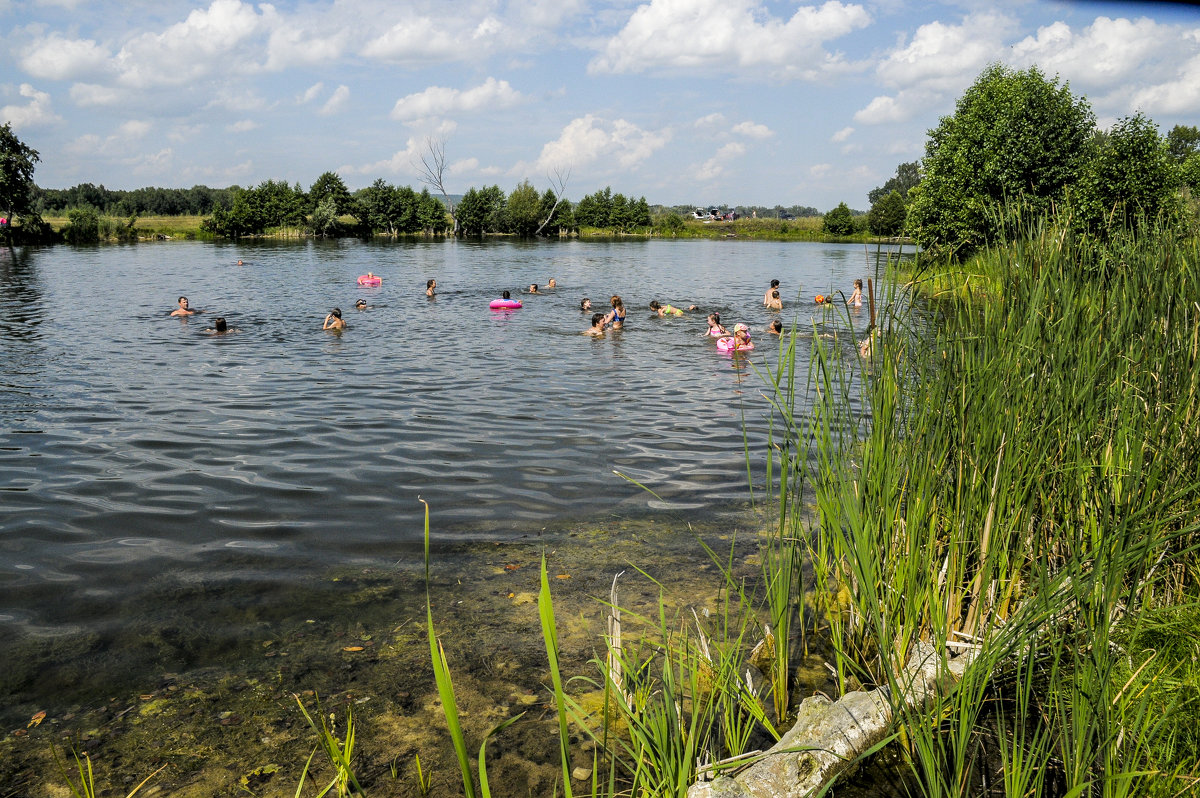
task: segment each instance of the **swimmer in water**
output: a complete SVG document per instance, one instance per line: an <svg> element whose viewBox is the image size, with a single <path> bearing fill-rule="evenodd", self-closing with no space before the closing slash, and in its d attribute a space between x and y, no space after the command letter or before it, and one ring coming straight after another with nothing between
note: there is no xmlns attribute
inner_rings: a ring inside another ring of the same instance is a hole
<svg viewBox="0 0 1200 798"><path fill-rule="evenodd" d="M719 313L714 312L707 317L708 327L707 335L728 335L728 330L721 325Z"/></svg>
<svg viewBox="0 0 1200 798"><path fill-rule="evenodd" d="M426 296L431 298L435 296L436 279L428 279L427 282L426 292Z"/></svg>
<svg viewBox="0 0 1200 798"><path fill-rule="evenodd" d="M537 284L532 284L529 286L528 293L531 294L540 294Z"/></svg>
<svg viewBox="0 0 1200 798"><path fill-rule="evenodd" d="M203 332L214 335L219 335L237 332L239 328L229 328L225 317L216 317L213 321L213 328L206 328Z"/></svg>
<svg viewBox="0 0 1200 798"><path fill-rule="evenodd" d="M188 316L203 312L202 310L191 308L188 300L186 296L180 296L178 299L178 306L169 314L172 316Z"/></svg>
<svg viewBox="0 0 1200 798"><path fill-rule="evenodd" d="M553 278L548 279L547 288L550 289L555 289L557 286L556 280Z"/></svg>
<svg viewBox="0 0 1200 798"><path fill-rule="evenodd" d="M770 306L772 297L771 298L772 291L777 291L779 288L780 282L777 278L770 281L770 287L765 291L763 305L768 307Z"/></svg>
<svg viewBox="0 0 1200 798"><path fill-rule="evenodd" d="M605 324L611 323L612 329L622 329L626 316L626 311L624 307L622 299L619 295L613 295L610 301L612 309L605 317Z"/></svg>
<svg viewBox="0 0 1200 798"><path fill-rule="evenodd" d="M861 279L856 279L854 282L854 289L848 303L851 307L862 307L862 290L863 284Z"/></svg>
<svg viewBox="0 0 1200 798"><path fill-rule="evenodd" d="M669 304L663 305L656 300L652 300L649 305L650 309L654 311L660 318L670 315L678 317L684 315L684 310L675 307ZM689 312L697 309L697 306L692 305L688 307Z"/></svg>
<svg viewBox="0 0 1200 798"><path fill-rule="evenodd" d="M782 310L782 301L778 289L773 289L767 298L766 307L773 310Z"/></svg>
<svg viewBox="0 0 1200 798"><path fill-rule="evenodd" d="M342 313L340 308L335 307L325 318L322 329L327 330L341 330L346 328L346 323L342 318Z"/></svg>
<svg viewBox="0 0 1200 798"><path fill-rule="evenodd" d="M734 330L734 343L731 349L736 350L747 349L752 346L748 325L740 323L735 325Z"/></svg>
<svg viewBox="0 0 1200 798"><path fill-rule="evenodd" d="M590 299L584 296L580 303L580 308L581 312L586 312L592 309L592 303Z"/></svg>
<svg viewBox="0 0 1200 798"><path fill-rule="evenodd" d="M604 334L605 321L606 315L601 313L594 313L591 319L591 327L581 334L592 336L600 336Z"/></svg>
<svg viewBox="0 0 1200 798"><path fill-rule="evenodd" d="M778 319L774 319L768 326L767 331L771 334L782 336L783 328L782 322Z"/></svg>
<svg viewBox="0 0 1200 798"><path fill-rule="evenodd" d="M366 310L369 306L365 299L357 299L354 306L356 310Z"/></svg>

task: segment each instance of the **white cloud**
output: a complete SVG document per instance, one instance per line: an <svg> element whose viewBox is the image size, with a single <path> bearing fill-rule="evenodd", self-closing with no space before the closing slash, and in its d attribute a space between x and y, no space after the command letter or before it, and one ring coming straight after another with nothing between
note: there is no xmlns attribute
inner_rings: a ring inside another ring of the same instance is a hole
<svg viewBox="0 0 1200 798"><path fill-rule="evenodd" d="M1148 69L1155 69L1160 61L1175 61L1181 50L1182 39L1178 27L1159 24L1144 18L1136 21L1098 17L1091 25L1076 33L1066 23L1058 22L1039 28L1036 35L1027 37L1013 45L1012 62L1023 66L1036 65L1050 76L1059 74L1066 79L1088 86L1111 88L1119 82L1137 79Z"/></svg>
<svg viewBox="0 0 1200 798"><path fill-rule="evenodd" d="M233 133L242 133L251 131L260 127L260 123L254 120L248 119L244 119L226 126L226 131Z"/></svg>
<svg viewBox="0 0 1200 798"><path fill-rule="evenodd" d="M1200 113L1200 56L1196 56L1187 61L1179 70L1176 79L1157 85L1144 88L1136 92L1133 97L1133 108L1151 114L1191 114Z"/></svg>
<svg viewBox="0 0 1200 798"><path fill-rule="evenodd" d="M350 90L348 86L344 85L339 85L330 98L322 107L318 113L321 115L332 115L341 111L345 106L349 98Z"/></svg>
<svg viewBox="0 0 1200 798"><path fill-rule="evenodd" d="M426 151L424 142L415 137L410 137L406 143L406 148L395 153L389 158L376 162L358 166L345 166L338 169L339 172L378 176L382 174L397 175L395 174L416 175L420 172L417 165L421 156Z"/></svg>
<svg viewBox="0 0 1200 798"><path fill-rule="evenodd" d="M764 125L747 121L735 125L732 130L733 133L751 138L760 140L769 138L775 135L774 131Z"/></svg>
<svg viewBox="0 0 1200 798"><path fill-rule="evenodd" d="M314 100L324 87L323 82L318 82L311 86L301 95L297 99L298 104L306 104Z"/></svg>
<svg viewBox="0 0 1200 798"><path fill-rule="evenodd" d="M251 6L236 0L214 0L208 9L194 9L184 21L171 26L161 33L144 33L127 42L115 58L122 84L138 88L184 84L212 74L250 72L257 68L254 58L259 48L249 43L261 31L262 19ZM262 6L271 11L272 6Z"/></svg>
<svg viewBox="0 0 1200 798"><path fill-rule="evenodd" d="M426 119L441 117L457 112L472 112L484 109L500 109L512 107L525 98L506 81L489 77L483 84L466 90L441 87L430 87L421 92L408 95L398 100L391 113L391 118L408 123Z"/></svg>
<svg viewBox="0 0 1200 798"><path fill-rule="evenodd" d="M128 96L125 91L110 87L95 84L83 83L76 83L71 86L69 92L71 100L80 107L111 106L121 103Z"/></svg>
<svg viewBox="0 0 1200 798"><path fill-rule="evenodd" d="M267 57L263 67L269 71L281 71L289 67L315 65L332 63L342 56L352 41L353 33L350 29L338 26L339 20L330 18L335 14L346 12L336 9L325 15L315 15L311 9L287 18L281 17L271 5L265 4L259 6L264 12L263 17L264 25L271 29L266 46Z"/></svg>
<svg viewBox="0 0 1200 798"><path fill-rule="evenodd" d="M831 136L830 141L837 143L845 141L853 134L855 128L848 126L838 131Z"/></svg>
<svg viewBox="0 0 1200 798"><path fill-rule="evenodd" d="M892 51L877 67L876 71L880 79L888 85L901 88L920 87L928 91L956 93L969 84L983 67L1005 50L1004 39L1014 27L1013 19L993 12L967 16L960 25L952 25L937 21L920 26L910 42Z"/></svg>
<svg viewBox="0 0 1200 798"><path fill-rule="evenodd" d="M27 103L21 105L11 104L0 107L0 118L11 124L15 128L19 130L29 127L53 123L61 120L51 107L51 99L48 93L36 90L31 84L24 83L19 86L19 95L27 99Z"/></svg>
<svg viewBox="0 0 1200 798"><path fill-rule="evenodd" d="M138 139L142 138L148 133L151 128L151 124L143 120L128 120L119 126L118 131L119 135L128 139Z"/></svg>
<svg viewBox="0 0 1200 798"><path fill-rule="evenodd" d="M92 76L96 73L107 71L110 54L93 40L67 39L55 33L37 41L20 60L20 66L32 77L53 80L67 80L82 76Z"/></svg>
<svg viewBox="0 0 1200 798"><path fill-rule="evenodd" d="M622 30L605 44L601 53L588 66L589 73L617 73L640 72L655 68L730 72L750 68L766 69L774 74L811 80L842 64L841 57L824 51L823 44L869 24L870 16L862 6L830 0L819 6L800 6L789 19L774 17L758 0L653 0L635 10Z"/></svg>
<svg viewBox="0 0 1200 798"><path fill-rule="evenodd" d="M721 147L715 154L698 168L695 176L698 181L706 181L716 178L722 174L728 162L745 153L747 146L738 142L730 142Z"/></svg>
<svg viewBox="0 0 1200 798"><path fill-rule="evenodd" d="M406 16L404 20L394 25L384 33L368 42L361 51L365 57L394 63L419 64L436 61L474 60L498 49L506 37L507 28L493 16L487 16L472 29L466 29L457 15L440 21L424 16Z"/></svg>
<svg viewBox="0 0 1200 798"><path fill-rule="evenodd" d="M589 114L569 122L556 140L545 144L538 159L533 164L519 163L509 172L518 176L533 173L548 173L557 170L576 169L601 160L627 170L634 168L668 143L672 136L669 130L647 131L621 118L611 122Z"/></svg>
<svg viewBox="0 0 1200 798"><path fill-rule="evenodd" d="M862 124L883 124L891 122L901 121L908 118L909 114L898 104L896 98L888 96L877 96L864 108L854 113L854 120Z"/></svg>
<svg viewBox="0 0 1200 798"><path fill-rule="evenodd" d="M717 111L700 118L695 121L694 126L698 128L709 128L723 125L725 122L725 116Z"/></svg>

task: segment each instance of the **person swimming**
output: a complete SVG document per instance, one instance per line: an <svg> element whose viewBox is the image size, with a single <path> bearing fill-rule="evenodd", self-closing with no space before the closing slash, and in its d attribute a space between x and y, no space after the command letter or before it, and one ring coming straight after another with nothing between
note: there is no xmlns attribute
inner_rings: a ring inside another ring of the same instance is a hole
<svg viewBox="0 0 1200 798"><path fill-rule="evenodd" d="M185 296L180 296L177 301L177 307L169 315L179 317L188 316L204 312L201 310L190 307L188 298Z"/></svg>
<svg viewBox="0 0 1200 798"><path fill-rule="evenodd" d="M621 298L619 295L612 295L610 302L612 309L606 316L606 324L611 323L613 329L622 329L626 316L626 311Z"/></svg>
<svg viewBox="0 0 1200 798"><path fill-rule="evenodd" d="M427 282L426 292L426 296L431 298L435 296L436 279L428 279Z"/></svg>
<svg viewBox="0 0 1200 798"><path fill-rule="evenodd" d="M346 328L346 323L342 318L342 313L340 308L335 307L325 318L322 329L329 330L341 330Z"/></svg>
<svg viewBox="0 0 1200 798"><path fill-rule="evenodd" d="M592 303L590 299L585 296L580 302L580 308L581 312L585 312L592 309Z"/></svg>
<svg viewBox="0 0 1200 798"><path fill-rule="evenodd" d="M783 328L782 322L778 319L774 319L768 326L767 331L771 334L782 336Z"/></svg>
<svg viewBox="0 0 1200 798"><path fill-rule="evenodd" d="M356 301L353 307L357 310L364 310L369 307L365 299L356 299Z"/></svg>
<svg viewBox="0 0 1200 798"><path fill-rule="evenodd" d="M771 304L771 298L772 291L777 291L781 282L777 279L772 279L769 287L764 294L763 305L769 307Z"/></svg>
<svg viewBox="0 0 1200 798"><path fill-rule="evenodd" d="M768 300L766 303L766 307L773 310L782 310L782 302L779 291L777 289L773 289L768 296Z"/></svg>
<svg viewBox="0 0 1200 798"><path fill-rule="evenodd" d="M660 318L668 315L672 315L678 317L684 315L684 310L675 307L669 304L663 305L656 300L652 300L649 304L650 309L654 311ZM692 305L687 309L693 311L697 309L697 305Z"/></svg>
<svg viewBox="0 0 1200 798"><path fill-rule="evenodd" d="M722 326L719 313L713 312L707 318L708 327L707 334L711 336L724 336L729 334L727 329Z"/></svg>
<svg viewBox="0 0 1200 798"><path fill-rule="evenodd" d="M547 284L547 288L551 289L555 289L557 286L556 280L554 278L550 278Z"/></svg>
<svg viewBox="0 0 1200 798"><path fill-rule="evenodd" d="M604 334L606 314L600 313L593 313L591 320L591 327L581 334L592 336L599 336Z"/></svg>
<svg viewBox="0 0 1200 798"><path fill-rule="evenodd" d="M213 328L207 328L202 332L215 335L237 332L238 328L229 328L225 317L216 317L213 321Z"/></svg>
<svg viewBox="0 0 1200 798"><path fill-rule="evenodd" d="M528 291L529 294L540 294L540 291L538 289L538 284L530 284Z"/></svg>
<svg viewBox="0 0 1200 798"><path fill-rule="evenodd" d="M863 284L862 279L855 279L853 284L854 288L848 303L851 307L862 307L862 290Z"/></svg>

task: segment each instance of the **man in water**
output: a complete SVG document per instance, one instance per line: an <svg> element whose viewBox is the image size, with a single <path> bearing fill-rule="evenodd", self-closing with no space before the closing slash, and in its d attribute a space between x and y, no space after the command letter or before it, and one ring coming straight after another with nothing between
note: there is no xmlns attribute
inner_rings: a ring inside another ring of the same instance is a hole
<svg viewBox="0 0 1200 798"><path fill-rule="evenodd" d="M342 318L342 313L340 308L335 307L325 318L322 329L329 330L341 330L347 327L346 323Z"/></svg>
<svg viewBox="0 0 1200 798"><path fill-rule="evenodd" d="M592 326L587 330L583 331L583 335L596 336L600 336L604 334L605 321L606 315L602 313L594 313L591 320Z"/></svg>
<svg viewBox="0 0 1200 798"><path fill-rule="evenodd" d="M189 301L185 295L178 298L178 306L169 314L172 316L190 316L204 311L189 307Z"/></svg>
<svg viewBox="0 0 1200 798"><path fill-rule="evenodd" d="M770 287L765 291L763 303L765 307L771 307L772 292L779 289L780 282L777 278L770 281Z"/></svg>

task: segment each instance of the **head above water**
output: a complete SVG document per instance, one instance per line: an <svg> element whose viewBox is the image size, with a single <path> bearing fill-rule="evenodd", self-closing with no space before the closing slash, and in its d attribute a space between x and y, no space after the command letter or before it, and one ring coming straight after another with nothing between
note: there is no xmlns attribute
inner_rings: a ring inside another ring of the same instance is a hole
<svg viewBox="0 0 1200 798"><path fill-rule="evenodd" d="M592 326L595 327L599 326L603 321L605 317L605 314L599 313L595 313L592 315L591 322Z"/></svg>
<svg viewBox="0 0 1200 798"><path fill-rule="evenodd" d="M589 310L592 304L590 298L584 297L580 302L580 309L584 311Z"/></svg>
<svg viewBox="0 0 1200 798"><path fill-rule="evenodd" d="M506 290L505 289L502 293L502 298L506 300L510 299L511 297L510 291Z"/></svg>
<svg viewBox="0 0 1200 798"><path fill-rule="evenodd" d="M180 306L187 306L189 302L188 298L185 296L180 296L177 301Z"/></svg>
<svg viewBox="0 0 1200 798"><path fill-rule="evenodd" d="M772 279L770 283L770 287L775 290L780 285L780 281L777 279Z"/></svg>
<svg viewBox="0 0 1200 798"><path fill-rule="evenodd" d="M650 309L658 311L662 306L660 302L656 300L652 300L649 304Z"/></svg>
<svg viewBox="0 0 1200 798"><path fill-rule="evenodd" d="M357 309L366 308L367 304L366 300L361 298L355 301L355 308Z"/></svg>
<svg viewBox="0 0 1200 798"><path fill-rule="evenodd" d="M428 279L427 282L427 289L435 287L436 283L436 279Z"/></svg>
<svg viewBox="0 0 1200 798"><path fill-rule="evenodd" d="M227 331L227 320L223 317L216 317L214 320L214 329L218 332L223 332Z"/></svg>
<svg viewBox="0 0 1200 798"><path fill-rule="evenodd" d="M339 307L334 307L330 314L336 318L340 319L342 316L342 312Z"/></svg>
<svg viewBox="0 0 1200 798"><path fill-rule="evenodd" d="M863 287L863 283L862 279L855 279L853 284L855 288L860 289Z"/></svg>

